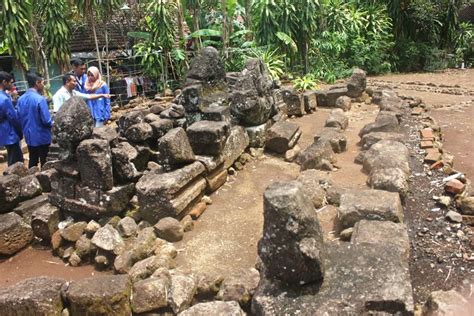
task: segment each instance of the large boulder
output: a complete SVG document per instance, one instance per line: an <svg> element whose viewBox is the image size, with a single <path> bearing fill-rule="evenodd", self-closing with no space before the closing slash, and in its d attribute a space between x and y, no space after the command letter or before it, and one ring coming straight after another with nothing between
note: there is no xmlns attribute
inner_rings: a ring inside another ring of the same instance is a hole
<svg viewBox="0 0 474 316"><path fill-rule="evenodd" d="M269 150L280 154L284 153L295 146L298 140L301 135L301 130L299 126L295 123L290 122L286 121L281 121L276 123L266 131L266 140L265 147Z"/></svg>
<svg viewBox="0 0 474 316"><path fill-rule="evenodd" d="M194 123L188 127L186 131L192 148L195 154L203 155L218 156L222 151L230 132L230 126L227 122L221 121L209 121L203 120Z"/></svg>
<svg viewBox="0 0 474 316"><path fill-rule="evenodd" d="M398 192L402 198L406 197L408 193L408 175L402 169L398 168L385 168L381 169L373 169L368 178L367 183L371 188L376 189L383 190L391 192Z"/></svg>
<svg viewBox="0 0 474 316"><path fill-rule="evenodd" d="M20 187L21 189L19 198L21 199L19 200L28 200L33 198L41 194L42 190L41 185L35 175L27 175L27 176L20 178Z"/></svg>
<svg viewBox="0 0 474 316"><path fill-rule="evenodd" d="M227 139L226 143L222 152L222 156L224 161L224 167L226 169L230 167L245 150L249 145L249 137L245 130L240 126L233 126L230 131L230 135Z"/></svg>
<svg viewBox="0 0 474 316"><path fill-rule="evenodd" d="M194 296L197 290L197 285L193 277L183 273L177 272L171 275L171 287L169 293L169 302L173 312L177 314L186 309L191 305Z"/></svg>
<svg viewBox="0 0 474 316"><path fill-rule="evenodd" d="M296 181L300 182L302 185L303 193L312 201L315 208L319 208L323 206L325 201L326 195L326 191L332 184L326 172L321 171L312 169L308 169L300 173Z"/></svg>
<svg viewBox="0 0 474 316"><path fill-rule="evenodd" d="M138 156L138 152L133 146L126 142L120 142L116 147L111 149L112 159L113 173L118 182L129 182L135 180L140 174L137 169L133 162Z"/></svg>
<svg viewBox="0 0 474 316"><path fill-rule="evenodd" d="M145 121L146 111L145 111L139 109L131 111L130 111L126 113L121 116L120 117L117 122L118 127L122 135L124 135L124 134L128 128L135 124L141 123Z"/></svg>
<svg viewBox="0 0 474 316"><path fill-rule="evenodd" d="M195 161L195 156L187 135L184 129L180 127L171 130L167 132L164 136L159 139L158 146L160 153L160 157L163 162L170 165L175 165L187 163Z"/></svg>
<svg viewBox="0 0 474 316"><path fill-rule="evenodd" d="M376 170L380 170L390 168L398 168L408 175L410 173L409 158L409 150L405 145L399 142L390 140L382 140L373 145L364 155L363 162L363 166L364 170L370 173Z"/></svg>
<svg viewBox="0 0 474 316"><path fill-rule="evenodd" d="M246 306L250 304L253 295L257 287L260 280L260 274L256 269L252 268L253 269L239 271L225 278L220 287L220 289L217 295L217 299L225 301L238 301L242 306Z"/></svg>
<svg viewBox="0 0 474 316"><path fill-rule="evenodd" d="M116 256L122 251L125 245L123 240L118 231L111 225L107 224L99 229L94 235L91 241L93 245L97 247L106 251L113 252Z"/></svg>
<svg viewBox="0 0 474 316"><path fill-rule="evenodd" d="M297 157L296 162L301 166L301 170L311 169L328 170L332 170L333 166L332 165L336 160L330 142L315 142L299 153Z"/></svg>
<svg viewBox="0 0 474 316"><path fill-rule="evenodd" d="M19 200L20 195L21 191L20 178L18 175L8 175L6 176L0 176L0 213L5 213L9 211L15 207Z"/></svg>
<svg viewBox="0 0 474 316"><path fill-rule="evenodd" d="M372 99L372 103L373 103L379 106L380 110L398 112L402 107L402 100L398 97L397 93L392 90L386 89L378 89L373 92Z"/></svg>
<svg viewBox="0 0 474 316"><path fill-rule="evenodd" d="M396 222L403 222L403 209L399 195L396 193L379 190L362 190L360 191L348 191L342 194L340 199L339 216L340 223L343 228L348 228L354 226L354 224L363 219L370 220L382 220Z"/></svg>
<svg viewBox="0 0 474 316"><path fill-rule="evenodd" d="M171 281L169 276L163 274L159 277L156 277L138 281L133 286L131 301L132 309L134 313L139 313L148 312L164 307L168 305L167 299L169 290L171 285Z"/></svg>
<svg viewBox="0 0 474 316"><path fill-rule="evenodd" d="M269 120L271 116L274 103L272 98L268 96L250 96L248 91L237 90L232 93L230 97L231 114L238 120L241 125L248 126L254 126L262 124Z"/></svg>
<svg viewBox="0 0 474 316"><path fill-rule="evenodd" d="M334 153L341 153L346 151L347 145L347 140L343 132L338 128L330 127L326 127L314 137L314 142L320 144L329 143Z"/></svg>
<svg viewBox="0 0 474 316"><path fill-rule="evenodd" d="M364 150L368 149L373 145L382 140L389 140L396 141L402 143L406 140L406 136L402 133L384 132L371 132L363 135L360 143L362 147Z"/></svg>
<svg viewBox="0 0 474 316"><path fill-rule="evenodd" d="M358 135L362 138L365 135L369 133L378 132L384 132L399 133L400 129L399 123L397 117L384 111L385 112L380 112L375 121L376 122L366 124L360 131Z"/></svg>
<svg viewBox="0 0 474 316"><path fill-rule="evenodd" d="M305 114L305 107L303 97L303 95L293 90L282 90L281 94L284 102L285 102L287 110L287 115L290 116L294 115L297 116L301 116Z"/></svg>
<svg viewBox="0 0 474 316"><path fill-rule="evenodd" d="M224 65L219 55L219 52L213 47L208 46L199 51L198 55L192 60L190 67L187 74L187 78L201 81L207 83L213 83L225 80L225 70Z"/></svg>
<svg viewBox="0 0 474 316"><path fill-rule="evenodd" d="M82 183L92 188L107 190L112 189L113 185L112 156L110 147L107 141L98 139L89 139L81 142L77 148L77 157L80 175Z"/></svg>
<svg viewBox="0 0 474 316"><path fill-rule="evenodd" d="M80 142L90 137L92 134L94 126L94 122L92 118L87 104L80 97L72 97L63 104L56 114L54 118L53 132L54 138L60 147L61 151L61 158L67 158L72 156L76 153L76 148Z"/></svg>
<svg viewBox="0 0 474 316"><path fill-rule="evenodd" d="M61 288L66 282L65 280L46 277L38 277L24 280L12 286L4 288L0 290L0 315L15 315L19 316L40 315L45 315L58 316L62 315L63 305L61 294Z"/></svg>
<svg viewBox="0 0 474 316"><path fill-rule="evenodd" d="M355 98L360 97L365 90L366 86L366 73L362 70L357 68L355 69L354 69L352 74L350 78L347 83L347 95L352 98Z"/></svg>
<svg viewBox="0 0 474 316"><path fill-rule="evenodd" d="M142 143L146 141L152 137L154 133L152 128L150 124L143 122L142 123L138 123L131 126L125 131L124 136L130 141L134 143Z"/></svg>
<svg viewBox="0 0 474 316"><path fill-rule="evenodd" d="M23 248L28 245L33 238L33 232L30 226L24 222L24 221L18 214L11 212L12 213L0 214L0 255L11 255L17 252Z"/></svg>
<svg viewBox="0 0 474 316"><path fill-rule="evenodd" d="M316 111L317 105L317 99L315 91L308 91L304 93L303 92L304 110L308 113L312 113L310 112Z"/></svg>
<svg viewBox="0 0 474 316"><path fill-rule="evenodd" d="M69 310L72 315L121 315L126 316L131 315L130 299L131 291L131 283L129 277L125 275L104 275L71 282L65 291L64 295L66 300L69 304Z"/></svg>
<svg viewBox="0 0 474 316"><path fill-rule="evenodd" d="M47 203L34 211L32 215L31 225L35 236L41 239L46 240L50 240L54 232L58 229L58 225L61 219L61 214L59 208Z"/></svg>
<svg viewBox="0 0 474 316"><path fill-rule="evenodd" d="M264 219L263 236L258 245L258 252L263 264L266 277L278 279L290 285L299 286L321 280L324 273L324 268L321 257L324 251L323 236L315 210L311 201L303 192L301 183L295 182L279 182L272 184L264 191Z"/></svg>
<svg viewBox="0 0 474 316"><path fill-rule="evenodd" d="M332 110L330 114L325 123L325 127L340 128L338 129L345 130L348 126L349 121L348 118L344 113L342 109L334 109L336 110Z"/></svg>
<svg viewBox="0 0 474 316"><path fill-rule="evenodd" d="M182 240L184 233L183 225L176 219L171 217L166 217L158 221L158 222L154 227L156 233L158 237L170 242L176 242Z"/></svg>

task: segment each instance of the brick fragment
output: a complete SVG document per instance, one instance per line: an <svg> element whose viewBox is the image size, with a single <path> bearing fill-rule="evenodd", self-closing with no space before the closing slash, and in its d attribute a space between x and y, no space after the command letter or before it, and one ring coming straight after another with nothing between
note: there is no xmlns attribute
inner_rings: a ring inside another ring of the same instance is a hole
<svg viewBox="0 0 474 316"><path fill-rule="evenodd" d="M193 207L189 213L189 214L194 220L201 216L202 214L205 210L207 206L206 203L201 201L202 202L199 202Z"/></svg>
<svg viewBox="0 0 474 316"><path fill-rule="evenodd" d="M421 130L420 131L420 135L422 140L434 140L435 136L434 138L433 130L430 128L426 128Z"/></svg>
<svg viewBox="0 0 474 316"><path fill-rule="evenodd" d="M445 191L450 193L457 194L462 193L465 187L464 183L456 179L453 179L446 183L445 187Z"/></svg>

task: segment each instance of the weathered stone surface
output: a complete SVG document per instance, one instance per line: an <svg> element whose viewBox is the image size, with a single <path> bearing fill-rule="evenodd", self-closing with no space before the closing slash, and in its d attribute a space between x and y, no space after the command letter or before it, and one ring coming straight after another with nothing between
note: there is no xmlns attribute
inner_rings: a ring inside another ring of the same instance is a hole
<svg viewBox="0 0 474 316"><path fill-rule="evenodd" d="M346 151L347 145L347 139L343 133L339 128L331 128L325 127L321 132L314 137L314 141L321 144L324 143L329 143L334 153L340 153Z"/></svg>
<svg viewBox="0 0 474 316"><path fill-rule="evenodd" d="M20 177L24 177L28 175L28 169L25 165L24 162L17 162L12 165L7 167L3 172L4 177L5 176L10 175L16 175Z"/></svg>
<svg viewBox="0 0 474 316"><path fill-rule="evenodd" d="M24 222L22 218L16 213L11 212L4 214L0 214L0 255L11 255L17 252L23 248L30 243L33 238L33 232L30 226Z"/></svg>
<svg viewBox="0 0 474 316"><path fill-rule="evenodd" d="M172 259L167 256L153 256L139 261L133 265L129 272L131 279L135 282L141 279L145 279L151 276L154 272L160 268L164 268L168 269L173 266Z"/></svg>
<svg viewBox="0 0 474 316"><path fill-rule="evenodd" d="M222 152L230 132L230 126L227 122L221 121L209 121L204 120L193 123L186 131L194 154L204 155L217 156Z"/></svg>
<svg viewBox="0 0 474 316"><path fill-rule="evenodd" d="M160 154L161 159L166 163L172 165L187 163L195 161L195 156L187 135L183 128L179 127L171 130L161 137L158 143Z"/></svg>
<svg viewBox="0 0 474 316"><path fill-rule="evenodd" d="M236 273L225 278L223 282L217 295L217 299L225 301L237 301L243 306L250 304L251 299L257 287L260 280L260 273L255 269L253 268L249 270L243 270L238 273Z"/></svg>
<svg viewBox="0 0 474 316"><path fill-rule="evenodd" d="M42 206L41 206L33 212L31 222L31 226L33 230L34 235L39 238L45 240L50 240L53 233L58 229L58 225L61 219L60 209L48 203Z"/></svg>
<svg viewBox="0 0 474 316"><path fill-rule="evenodd" d="M389 140L396 141L402 143L405 141L406 137L405 135L401 133L385 132L371 132L362 136L361 143L363 149L368 149L373 145L378 142L382 140Z"/></svg>
<svg viewBox="0 0 474 316"><path fill-rule="evenodd" d="M46 169L48 170L43 170L35 174L35 175L39 182L42 189L42 192L50 192L51 190L51 182L54 176L56 175L57 171L54 169Z"/></svg>
<svg viewBox="0 0 474 316"><path fill-rule="evenodd" d="M117 120L117 124L122 135L124 135L125 131L130 127L135 124L141 123L145 121L145 115L147 114L146 111L145 111L138 109L137 110L133 110L126 113L120 116L118 122Z"/></svg>
<svg viewBox="0 0 474 316"><path fill-rule="evenodd" d="M366 134L376 132L391 132L395 133L399 132L400 126L396 116L387 114L379 114L374 122L368 124L363 127L359 133L359 136L362 137Z"/></svg>
<svg viewBox="0 0 474 316"><path fill-rule="evenodd" d="M75 246L75 254L80 258L85 258L91 254L93 250L97 249L92 245L91 240L85 235L83 235L76 241Z"/></svg>
<svg viewBox="0 0 474 316"><path fill-rule="evenodd" d="M282 90L281 94L284 102L286 103L287 109L287 115L289 116L293 115L297 116L301 116L305 114L305 105L303 100L303 96L299 93L295 91L291 90Z"/></svg>
<svg viewBox="0 0 474 316"><path fill-rule="evenodd" d="M347 95L352 98L355 98L360 97L365 90L366 86L366 73L362 70L357 68L355 69L354 69L352 74L350 78L347 83Z"/></svg>
<svg viewBox="0 0 474 316"><path fill-rule="evenodd" d="M230 123L231 119L230 108L229 106L222 106L211 104L210 106L203 109L202 110L202 118L203 120L214 121L221 121L225 122Z"/></svg>
<svg viewBox="0 0 474 316"><path fill-rule="evenodd" d="M318 106L325 107L335 107L337 99L341 96L343 96L347 95L347 88L335 88L337 89L332 89L325 91L315 91L317 98Z"/></svg>
<svg viewBox="0 0 474 316"><path fill-rule="evenodd" d="M257 126L247 127L245 129L249 139L249 146L252 147L264 147L266 140L266 131L269 127L270 126L267 122L263 124Z"/></svg>
<svg viewBox="0 0 474 316"><path fill-rule="evenodd" d="M399 195L396 193L379 190L364 190L360 191L349 191L342 194L340 200L339 217L342 227L346 228L354 226L354 224L363 219L370 220L382 220L396 222L403 222L403 211Z"/></svg>
<svg viewBox="0 0 474 316"><path fill-rule="evenodd" d="M116 145L118 142L118 136L119 136L117 131L116 128L110 125L107 125L102 127L93 129L92 138L95 139L99 139L108 141L108 142L111 147Z"/></svg>
<svg viewBox="0 0 474 316"><path fill-rule="evenodd" d="M84 232L85 228L88 224L85 222L76 222L78 223L73 223L61 230L61 236L66 240L72 242L76 242L81 236Z"/></svg>
<svg viewBox="0 0 474 316"><path fill-rule="evenodd" d="M463 220L462 215L459 213L451 210L446 214L446 218L450 221L454 223L461 223Z"/></svg>
<svg viewBox="0 0 474 316"><path fill-rule="evenodd" d="M165 119L159 118L158 119L148 123L152 127L153 135L152 137L156 139L160 138L166 134L167 132L173 128L173 121L169 119Z"/></svg>
<svg viewBox="0 0 474 316"><path fill-rule="evenodd" d="M252 302L252 312L256 315L295 315L299 314L316 315L357 315L390 314L411 315L414 309L408 262L399 252L390 245L364 244L356 245L343 243L341 244L334 244L327 248L324 263L326 268L322 284L307 285L303 296L300 288L295 289L270 280L262 280Z"/></svg>
<svg viewBox="0 0 474 316"><path fill-rule="evenodd" d="M288 162L292 162L296 159L298 155L301 151L301 148L297 145L296 145L291 149L287 150L284 155L284 160Z"/></svg>
<svg viewBox="0 0 474 316"><path fill-rule="evenodd" d="M205 167L199 162L196 162L174 171L166 173L156 174L152 171L143 176L137 183L136 187L140 211L144 219L151 223L155 223L161 218L171 215L175 215L182 211L188 205L178 205L177 201L172 201L180 194L185 194L188 189L194 192L191 183L200 186L201 184L195 183L195 180L204 182L204 189L206 184L204 179L199 176L205 171Z"/></svg>
<svg viewBox="0 0 474 316"><path fill-rule="evenodd" d="M181 223L177 219L170 217L165 217L158 221L158 222L154 227L156 233L158 237L170 242L176 242L182 240L184 233L183 227Z"/></svg>
<svg viewBox="0 0 474 316"><path fill-rule="evenodd" d="M190 306L197 289L197 285L195 281L192 276L177 272L171 275L171 287L169 293L169 302L173 312L177 314L186 309Z"/></svg>
<svg viewBox="0 0 474 316"><path fill-rule="evenodd" d="M124 136L130 141L134 143L141 143L146 141L149 139L153 136L153 130L150 124L143 122L142 123L138 123L131 126L125 131Z"/></svg>
<svg viewBox="0 0 474 316"><path fill-rule="evenodd" d="M42 192L41 186L36 176L32 175L30 175L20 178L20 189L21 187L19 199L23 200L27 200L35 197L36 196L40 195Z"/></svg>
<svg viewBox="0 0 474 316"><path fill-rule="evenodd" d="M304 93L303 94L304 108L307 113L310 113L316 110L317 108L317 100L316 93L313 91L308 91Z"/></svg>
<svg viewBox="0 0 474 316"><path fill-rule="evenodd" d="M447 315L469 315L472 311L472 307L466 299L459 293L453 289L448 291L433 291L425 304L423 308L423 315Z"/></svg>
<svg viewBox="0 0 474 316"><path fill-rule="evenodd" d="M118 231L114 227L108 224L99 229L94 235L91 241L93 245L103 250L112 252L117 255L122 251L124 247L124 243Z"/></svg>
<svg viewBox="0 0 474 316"><path fill-rule="evenodd" d="M283 154L288 150L294 147L296 143L301 135L301 131L299 126L295 123L290 122L286 121L281 121L276 123L266 131L266 140L265 147L269 150L278 153Z"/></svg>
<svg viewBox="0 0 474 316"><path fill-rule="evenodd" d="M202 81L206 83L214 83L218 81L225 81L225 70L224 65L219 55L219 52L214 48L209 46L200 50L198 54L192 61L190 67L187 74L187 78L198 80Z"/></svg>
<svg viewBox="0 0 474 316"><path fill-rule="evenodd" d="M231 114L238 120L241 125L248 126L255 126L263 124L271 117L273 105L273 99L266 96L250 96L248 91L237 90L232 93L230 97L231 101L230 105L231 109Z"/></svg>
<svg viewBox="0 0 474 316"><path fill-rule="evenodd" d="M301 166L301 170L312 169L328 170L332 170L332 165L335 161L334 153L330 144L331 143L320 143L316 142L309 146L304 150L300 152L296 160L297 163Z"/></svg>
<svg viewBox="0 0 474 316"><path fill-rule="evenodd" d="M94 123L87 105L80 97L72 97L64 103L56 114L54 118L53 132L54 138L60 147L61 151L60 155L63 159L73 156L79 143L92 135Z"/></svg>
<svg viewBox="0 0 474 316"><path fill-rule="evenodd" d="M158 115L162 112L167 108L167 105L160 102L156 102L158 103L151 104L150 109L149 107L150 113Z"/></svg>
<svg viewBox="0 0 474 316"><path fill-rule="evenodd" d="M408 186L408 176L402 169L398 168L384 168L380 169L374 169L370 174L367 183L371 188L376 189L383 190L391 192L398 192L402 198L406 197L409 189Z"/></svg>
<svg viewBox="0 0 474 316"><path fill-rule="evenodd" d="M325 123L325 127L330 127L341 128L339 129L344 130L347 128L349 121L347 117L343 112L341 109L336 109L332 111L331 112Z"/></svg>
<svg viewBox="0 0 474 316"><path fill-rule="evenodd" d="M312 202L304 195L300 182L279 182L272 184L264 191L264 221L263 236L258 245L258 253L264 265L266 277L275 278L292 285L300 285L318 281L323 277L324 271L321 255L324 251L323 236Z"/></svg>
<svg viewBox="0 0 474 316"><path fill-rule="evenodd" d="M350 110L351 108L351 104L352 102L350 97L346 96L341 96L337 98L335 106L338 108L342 109L345 112Z"/></svg>
<svg viewBox="0 0 474 316"><path fill-rule="evenodd" d="M19 199L20 194L21 190L20 181L20 177L16 175L9 175L5 176L0 176L0 213L5 213L9 211L15 207Z"/></svg>
<svg viewBox="0 0 474 316"><path fill-rule="evenodd" d="M227 169L219 168L217 168L217 169L210 173L205 179L206 179L207 187L207 193L209 194L215 191L219 188L227 181L228 171Z"/></svg>
<svg viewBox="0 0 474 316"><path fill-rule="evenodd" d="M172 119L175 127L177 126L177 125L182 127L179 123L178 119L184 118L184 117L186 113L185 108L180 104L172 104L172 105L160 113L160 118L167 119ZM186 122L185 118L184 120L184 124Z"/></svg>
<svg viewBox="0 0 474 316"><path fill-rule="evenodd" d="M461 212L465 215L474 215L474 198L473 196L469 196L467 197L461 197L458 199L456 201L457 206L460 208Z"/></svg>
<svg viewBox="0 0 474 316"><path fill-rule="evenodd" d="M65 297L69 304L69 309L72 315L120 315L127 316L131 314L131 310L129 302L131 293L131 283L129 277L125 275L110 275L105 276L98 276L77 281L71 281L65 292Z"/></svg>
<svg viewBox="0 0 474 316"><path fill-rule="evenodd" d="M116 179L120 182L127 182L132 181L138 177L139 173L133 162L138 156L137 150L127 142L120 142L116 147L111 149L112 159L113 172Z"/></svg>
<svg viewBox="0 0 474 316"><path fill-rule="evenodd" d="M372 98L372 103L379 105L380 109L386 111L395 111L395 112L400 110L402 106L402 101L398 96L393 90L385 89L381 89L373 91Z"/></svg>
<svg viewBox="0 0 474 316"><path fill-rule="evenodd" d="M183 88L183 90L181 94L181 98L182 98L181 102L187 112L199 112L201 108L201 105L203 93L203 88L202 84L192 84L194 85L189 85Z"/></svg>
<svg viewBox="0 0 474 316"><path fill-rule="evenodd" d="M31 223L32 216L34 211L47 203L48 203L48 197L45 193L34 198L21 202L13 211L22 217L24 221L28 224L32 224Z"/></svg>
<svg viewBox="0 0 474 316"><path fill-rule="evenodd" d="M325 201L326 193L326 189L331 185L331 181L329 180L329 176L324 172L312 169L308 169L300 173L296 181L301 182L302 186L303 193L312 201L315 208L319 208L323 206Z"/></svg>
<svg viewBox="0 0 474 316"><path fill-rule="evenodd" d="M92 188L108 190L113 188L112 156L108 142L103 140L89 139L81 142L77 148L77 156L81 180L83 184Z"/></svg>
<svg viewBox="0 0 474 316"><path fill-rule="evenodd" d="M37 315L49 315L60 316L63 308L63 303L61 297L61 288L66 281L61 279L42 277L37 277L24 280L12 286L4 288L0 290L0 315L16 315L20 316Z"/></svg>
<svg viewBox="0 0 474 316"><path fill-rule="evenodd" d="M211 302L199 303L187 309L179 314L181 316L200 316L204 315L211 316L219 316L223 315L234 316L242 316L247 315L241 308L237 302L233 301L221 302L223 301L213 301Z"/></svg>
<svg viewBox="0 0 474 316"><path fill-rule="evenodd" d="M129 237L133 236L137 233L138 229L138 226L133 218L127 216L122 219L118 222L117 228L118 232L124 237Z"/></svg>
<svg viewBox="0 0 474 316"><path fill-rule="evenodd" d="M168 291L171 285L171 281L169 277L164 276L156 278L152 278L138 281L133 285L131 301L131 306L134 313L140 313L152 311L159 308L166 307L168 304L167 299L168 295Z"/></svg>
<svg viewBox="0 0 474 316"><path fill-rule="evenodd" d="M410 173L409 160L409 152L407 147L401 143L389 140L382 140L373 145L364 155L363 164L364 171L370 172L390 168L398 168L408 175Z"/></svg>
<svg viewBox="0 0 474 316"><path fill-rule="evenodd" d="M351 239L351 243L356 244L361 244L365 243L372 244L384 244L395 248L404 255L405 259L408 260L410 248L410 244L407 231L407 227L403 224L399 223L395 223L388 221L366 220L361 220L355 224Z"/></svg>

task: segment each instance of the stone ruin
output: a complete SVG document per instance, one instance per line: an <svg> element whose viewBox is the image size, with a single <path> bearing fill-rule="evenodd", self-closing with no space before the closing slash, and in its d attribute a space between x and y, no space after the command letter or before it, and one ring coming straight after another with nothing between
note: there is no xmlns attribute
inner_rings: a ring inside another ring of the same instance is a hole
<svg viewBox="0 0 474 316"><path fill-rule="evenodd" d="M12 165L0 179L0 255L12 255L37 238L50 243L54 253L73 266L90 263L101 269L113 269L115 274L72 282L51 278L28 279L0 292L0 314L28 315L32 310L44 315L75 314L127 315L154 312L187 315L245 315L244 311L259 315L308 314L414 314L414 309L408 265L409 241L403 218L403 201L408 191L409 155L400 121L407 105L392 90L367 90L365 73L357 68L347 83L322 91L310 91L302 94L275 85L261 59L249 59L240 73L226 73L217 50L209 47L202 50L192 63L182 91L169 105L154 103L132 109L117 119L117 127L94 129L85 102L72 97L55 116L54 137L59 147L58 160L48 162L42 169L27 169L21 164ZM175 270L175 258L178 253L172 242L179 241L205 209L210 195L226 182L229 173L239 169L261 148L300 165L301 173L295 181L274 183L264 192L264 231L257 248L261 261L256 268L216 280L205 275L192 275ZM380 111L374 123L367 124L359 133L362 152L357 159L367 174L370 190L347 190L333 185L327 172L337 167L337 154L346 151L347 141L344 133L350 121L344 112L350 110L352 101L378 104ZM315 112L318 106L333 108L323 128L314 138L314 142L302 151L296 146L301 134L300 127L286 118ZM337 208L340 243L328 242L324 237L316 211L325 205ZM432 299L438 301L444 297L442 293Z"/></svg>

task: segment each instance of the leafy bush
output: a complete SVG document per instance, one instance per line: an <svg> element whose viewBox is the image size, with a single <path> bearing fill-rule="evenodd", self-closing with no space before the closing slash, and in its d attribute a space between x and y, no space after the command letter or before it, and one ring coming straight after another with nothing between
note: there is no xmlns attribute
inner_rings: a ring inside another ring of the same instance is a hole
<svg viewBox="0 0 474 316"><path fill-rule="evenodd" d="M299 91L313 90L318 88L318 83L314 76L310 74L309 74L302 77L297 78L292 81L294 89L298 90Z"/></svg>

